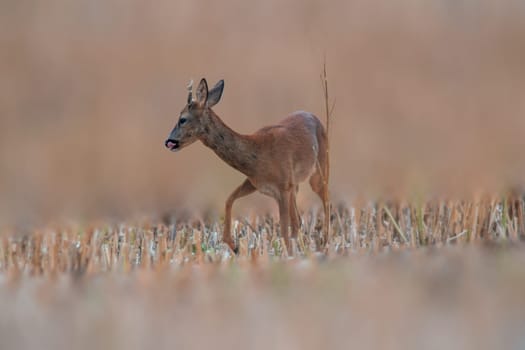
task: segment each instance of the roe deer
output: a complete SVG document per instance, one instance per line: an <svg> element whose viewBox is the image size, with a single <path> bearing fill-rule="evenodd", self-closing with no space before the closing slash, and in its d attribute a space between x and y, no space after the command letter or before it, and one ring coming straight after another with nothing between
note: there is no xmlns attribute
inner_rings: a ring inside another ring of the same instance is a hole
<svg viewBox="0 0 525 350"><path fill-rule="evenodd" d="M324 174L328 160L326 152L327 136L324 128L319 119L311 113L300 111L293 113L276 125L264 127L250 135L241 135L230 128L210 109L221 100L225 82L221 80L209 91L206 79L202 79L196 91L196 100L192 96L192 81L188 87L188 96L187 103L181 113L176 125L165 142L165 146L172 151L177 151L198 140L211 149L225 162L247 176L246 180L232 192L226 202L223 240L232 250L236 251L231 234L231 226L232 206L235 200L252 193L256 190L275 199L279 206L280 226L281 234L290 253L291 248L288 233L290 223L292 236L296 238L300 223L300 219L296 205L296 195L299 184L308 178L313 191L318 194L323 202L325 218L330 214L325 189L327 182Z"/></svg>

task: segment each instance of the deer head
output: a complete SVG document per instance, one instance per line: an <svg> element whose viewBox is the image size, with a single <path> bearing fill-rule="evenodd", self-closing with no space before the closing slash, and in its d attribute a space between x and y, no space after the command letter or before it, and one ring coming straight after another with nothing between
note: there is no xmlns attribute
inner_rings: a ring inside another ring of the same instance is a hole
<svg viewBox="0 0 525 350"><path fill-rule="evenodd" d="M206 117L210 108L219 102L224 88L224 81L220 80L210 91L208 89L207 81L203 78L198 85L196 93L196 99L194 100L192 94L192 80L188 86L188 95L187 104L181 112L177 123L171 132L168 138L165 142L165 146L172 151L177 151L184 147L189 145L196 141L207 130L206 125L208 118Z"/></svg>

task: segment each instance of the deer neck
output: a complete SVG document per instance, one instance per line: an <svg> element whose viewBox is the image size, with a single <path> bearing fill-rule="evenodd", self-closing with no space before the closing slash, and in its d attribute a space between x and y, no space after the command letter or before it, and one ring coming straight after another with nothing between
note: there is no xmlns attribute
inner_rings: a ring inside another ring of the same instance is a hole
<svg viewBox="0 0 525 350"><path fill-rule="evenodd" d="M234 168L248 176L253 175L257 158L257 154L255 144L248 136L239 134L227 126L211 109L205 117L208 121L205 123L204 132L200 138L204 145L212 149L221 159Z"/></svg>

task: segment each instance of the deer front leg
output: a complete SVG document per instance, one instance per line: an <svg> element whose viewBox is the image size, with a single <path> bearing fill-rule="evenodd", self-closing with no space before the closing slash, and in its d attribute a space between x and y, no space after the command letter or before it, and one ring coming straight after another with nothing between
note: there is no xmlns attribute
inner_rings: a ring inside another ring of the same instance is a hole
<svg viewBox="0 0 525 350"><path fill-rule="evenodd" d="M281 235L283 238L289 254L290 256L292 253L292 249L289 238L289 233L290 211L290 195L291 191L283 191L278 201L279 205L280 225Z"/></svg>
<svg viewBox="0 0 525 350"><path fill-rule="evenodd" d="M223 241L235 252L235 246L231 234L231 225L232 207L235 200L239 198L253 193L256 189L247 178L241 185L234 190L228 198L226 202L225 211L225 217L223 237Z"/></svg>
<svg viewBox="0 0 525 350"><path fill-rule="evenodd" d="M297 206L296 199L296 195L298 191L298 186L296 185L294 191L293 189L290 193L290 198L289 209L291 224L291 234L292 238L296 239L297 237L298 232L300 224L300 218Z"/></svg>

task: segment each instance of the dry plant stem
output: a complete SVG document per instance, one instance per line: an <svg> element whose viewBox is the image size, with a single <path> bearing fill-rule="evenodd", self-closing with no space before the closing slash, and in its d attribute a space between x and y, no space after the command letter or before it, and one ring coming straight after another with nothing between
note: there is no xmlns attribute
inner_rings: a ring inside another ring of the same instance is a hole
<svg viewBox="0 0 525 350"><path fill-rule="evenodd" d="M327 136L326 145L326 159L323 179L324 185L323 193L325 217L324 219L325 237L326 243L330 242L331 236L330 217L331 205L328 187L329 183L330 167L330 127L331 113L333 110L333 105L331 110L329 107L329 103L328 84L326 68L326 57L323 63L323 74L321 78L323 87L325 107L326 125L326 132ZM334 104L335 107L335 101Z"/></svg>
<svg viewBox="0 0 525 350"><path fill-rule="evenodd" d="M524 202L522 198L518 198L520 199L517 199L517 205L516 203L517 209L518 220L519 234L522 238L523 237L525 236L525 225L524 221L525 219Z"/></svg>
<svg viewBox="0 0 525 350"><path fill-rule="evenodd" d="M460 238L469 232L467 231L469 230L465 230L460 233L454 236L447 238L447 243L451 242L452 241L456 240Z"/></svg>
<svg viewBox="0 0 525 350"><path fill-rule="evenodd" d="M380 202L376 205L376 229L378 242L378 246L382 246L382 241L385 235L384 231L383 220L382 215L383 217L383 204L384 203Z"/></svg>
<svg viewBox="0 0 525 350"><path fill-rule="evenodd" d="M474 205L475 209L474 210L474 214L471 232L469 239L471 241L473 241L477 239L477 231L479 215L479 207L480 205L478 200L477 199Z"/></svg>
<svg viewBox="0 0 525 350"><path fill-rule="evenodd" d="M418 200L417 202L416 211L416 217L419 235L420 244L425 245L427 242L427 235L425 231L424 218L425 208L423 204Z"/></svg>
<svg viewBox="0 0 525 350"><path fill-rule="evenodd" d="M396 230L406 244L408 241L405 235L395 220L392 214L388 208L386 207L388 206L384 206L384 209L387 214L389 217Z"/></svg>
<svg viewBox="0 0 525 350"><path fill-rule="evenodd" d="M449 227L447 231L447 238L451 235L455 236L456 232L457 225L458 209L458 204L454 203L451 202L451 215L449 225Z"/></svg>
<svg viewBox="0 0 525 350"><path fill-rule="evenodd" d="M351 206L350 210L350 214L349 215L351 224L350 225L350 243L353 248L357 248L357 223L355 213L355 208Z"/></svg>
<svg viewBox="0 0 525 350"><path fill-rule="evenodd" d="M505 196L502 198L503 206L501 217L502 215L501 223L503 231L504 236L508 236L508 221L509 223L508 216L508 198L509 197Z"/></svg>

